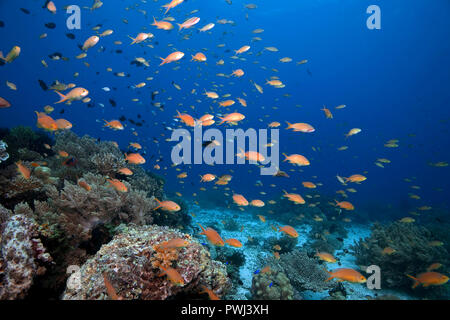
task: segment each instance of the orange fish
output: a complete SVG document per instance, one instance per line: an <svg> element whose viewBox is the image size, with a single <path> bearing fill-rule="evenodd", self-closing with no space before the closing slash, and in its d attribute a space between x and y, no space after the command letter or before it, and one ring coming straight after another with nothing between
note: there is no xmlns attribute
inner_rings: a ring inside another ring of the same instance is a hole
<svg viewBox="0 0 450 320"><path fill-rule="evenodd" d="M249 203L246 198L242 195L238 194L234 194L232 198L233 198L234 203L238 205L239 206L248 206L249 204Z"/></svg>
<svg viewBox="0 0 450 320"><path fill-rule="evenodd" d="M241 246L242 248L242 244L239 240L231 238L232 239L228 239L224 242L231 246L240 248Z"/></svg>
<svg viewBox="0 0 450 320"><path fill-rule="evenodd" d="M299 154L293 154L288 156L287 154L283 153L283 154L285 157L286 158L282 161L289 161L289 163L294 164L300 166L306 166L310 165L310 164L309 160L305 157Z"/></svg>
<svg viewBox="0 0 450 320"><path fill-rule="evenodd" d="M203 62L207 60L206 56L202 53L197 53L194 55L192 55L192 57L191 61L194 61Z"/></svg>
<svg viewBox="0 0 450 320"><path fill-rule="evenodd" d="M167 269L160 265L159 267L164 271L160 276L167 275L167 277L172 284L179 286L183 286L184 284L184 280L180 274L176 269L170 267L168 268Z"/></svg>
<svg viewBox="0 0 450 320"><path fill-rule="evenodd" d="M238 70L234 70L231 75L234 76L238 77L242 77L244 75L244 71L241 69L236 69Z"/></svg>
<svg viewBox="0 0 450 320"><path fill-rule="evenodd" d="M281 124L278 122L271 122L268 126L271 128L275 128L280 126Z"/></svg>
<svg viewBox="0 0 450 320"><path fill-rule="evenodd" d="M166 30L166 31L170 30L174 28L172 24L170 22L164 21L155 21L157 20L153 17L154 22L150 25L155 26L159 29Z"/></svg>
<svg viewBox="0 0 450 320"><path fill-rule="evenodd" d="M146 33L140 33L135 37L137 38L132 38L130 35L129 38L131 38L133 40L131 44L131 45L140 43L146 40L150 37L152 36L152 34Z"/></svg>
<svg viewBox="0 0 450 320"><path fill-rule="evenodd" d="M132 164L142 164L146 163L146 161L140 154L136 153L128 153L130 154L125 154L125 161L127 161Z"/></svg>
<svg viewBox="0 0 450 320"><path fill-rule="evenodd" d="M330 275L330 277L324 281L328 281L334 278L340 279L337 281L346 281L354 283L365 283L366 279L362 274L355 270L348 268L339 268L332 271L327 271Z"/></svg>
<svg viewBox="0 0 450 320"><path fill-rule="evenodd" d="M197 17L194 17L190 18L181 24L177 24L179 27L179 31L181 31L183 29L191 28L193 26L197 24L200 20L201 19Z"/></svg>
<svg viewBox="0 0 450 320"><path fill-rule="evenodd" d="M223 107L227 107L231 106L235 104L235 101L233 100L224 100L226 101L219 102L219 105Z"/></svg>
<svg viewBox="0 0 450 320"><path fill-rule="evenodd" d="M251 206L258 207L264 207L265 205L265 204L262 200L256 199L255 199L251 201L250 204Z"/></svg>
<svg viewBox="0 0 450 320"><path fill-rule="evenodd" d="M82 50L85 51L94 46L98 43L99 39L99 37L97 36L91 36L85 41L82 47Z"/></svg>
<svg viewBox="0 0 450 320"><path fill-rule="evenodd" d="M426 273L422 273L415 277L408 275L407 276L415 281L415 282L411 288L415 288L420 285L423 285L423 287L434 286L442 285L448 282L449 278L449 277L444 275L437 272L424 272Z"/></svg>
<svg viewBox="0 0 450 320"><path fill-rule="evenodd" d="M104 127L108 127L114 130L124 130L124 126L122 124L119 120L113 120L109 121L109 122L103 119L103 120L105 123Z"/></svg>
<svg viewBox="0 0 450 320"><path fill-rule="evenodd" d="M219 125L224 123L225 122L237 122L242 120L246 118L245 117L243 114L237 113L231 113L222 118L219 117L219 119L223 120L219 123Z"/></svg>
<svg viewBox="0 0 450 320"><path fill-rule="evenodd" d="M250 49L250 46L247 45L240 48L241 49L235 50L236 55L237 54L240 54L246 52Z"/></svg>
<svg viewBox="0 0 450 320"><path fill-rule="evenodd" d="M68 130L72 128L72 123L64 119L56 119L55 121L59 130Z"/></svg>
<svg viewBox="0 0 450 320"><path fill-rule="evenodd" d="M38 118L37 121L37 127L40 128L44 129L48 131L54 131L58 130L58 128L57 124L52 117L49 116L44 113L40 113L36 111L34 112L36 113Z"/></svg>
<svg viewBox="0 0 450 320"><path fill-rule="evenodd" d="M306 188L316 188L316 185L314 183L310 182L302 182L302 185Z"/></svg>
<svg viewBox="0 0 450 320"><path fill-rule="evenodd" d="M259 152L253 151L249 151L244 153L244 150L240 148L241 152L237 154L237 157L241 158L245 158L247 160L261 162L265 161L265 157L261 154Z"/></svg>
<svg viewBox="0 0 450 320"><path fill-rule="evenodd" d="M355 174L347 178L346 177L342 177L346 180L344 181L347 182L359 183L366 180L367 178L364 176L360 174Z"/></svg>
<svg viewBox="0 0 450 320"><path fill-rule="evenodd" d="M91 190L91 186L89 185L84 181L79 180L78 183L78 185L87 191L90 191Z"/></svg>
<svg viewBox="0 0 450 320"><path fill-rule="evenodd" d="M134 148L139 150L143 148L142 147L139 143L130 143L129 147L130 146Z"/></svg>
<svg viewBox="0 0 450 320"><path fill-rule="evenodd" d="M165 59L160 57L160 58L162 61L160 65L160 66L165 64L177 61L183 58L185 53L177 51L168 55Z"/></svg>
<svg viewBox="0 0 450 320"><path fill-rule="evenodd" d="M202 176L201 177L201 182L210 182L214 180L215 180L216 176L212 174L206 174Z"/></svg>
<svg viewBox="0 0 450 320"><path fill-rule="evenodd" d="M63 150L59 151L58 153L60 156L65 158L69 156L69 154L65 151L61 151Z"/></svg>
<svg viewBox="0 0 450 320"><path fill-rule="evenodd" d="M284 194L283 196L289 198L287 199L297 204L304 204L305 202L305 201L301 195L293 193L287 193L287 192L283 190Z"/></svg>
<svg viewBox="0 0 450 320"><path fill-rule="evenodd" d="M194 127L196 123L195 119L191 116L187 114L182 114L177 110L178 115L174 117L181 119L180 120L184 123L188 126L193 127Z"/></svg>
<svg viewBox="0 0 450 320"><path fill-rule="evenodd" d="M181 210L181 207L176 203L172 201L167 200L165 201L159 201L156 197L155 199L158 204L159 205L152 210L155 210L161 208L162 210L174 212Z"/></svg>
<svg viewBox="0 0 450 320"><path fill-rule="evenodd" d="M167 4L162 6L162 7L166 8L165 14L167 14L169 10L174 8L183 2L185 0L172 0L171 2Z"/></svg>
<svg viewBox="0 0 450 320"><path fill-rule="evenodd" d="M294 132L299 132L310 133L315 132L315 129L310 125L306 123L296 123L292 124L286 121L286 122L288 125L289 126L285 129L293 129Z"/></svg>
<svg viewBox="0 0 450 320"><path fill-rule="evenodd" d="M185 247L189 245L190 243L188 240L180 238L175 238L161 243L155 246L154 249L157 250L165 250L179 248Z"/></svg>
<svg viewBox="0 0 450 320"><path fill-rule="evenodd" d="M258 215L258 219L259 218L261 222L265 223L266 221L265 217L261 215Z"/></svg>
<svg viewBox="0 0 450 320"><path fill-rule="evenodd" d="M286 225L286 226L279 228L278 232L283 232L289 236L295 238L299 237L297 232L292 226Z"/></svg>
<svg viewBox="0 0 450 320"><path fill-rule="evenodd" d="M89 93L89 91L83 88L79 87L77 87L68 92L66 95L63 94L58 91L54 91L62 98L58 101L54 103L57 104L65 102L69 105L72 101L76 101L81 100L86 97Z"/></svg>
<svg viewBox="0 0 450 320"><path fill-rule="evenodd" d="M218 233L213 229L209 227L205 230L200 223L199 225L202 230L203 231L199 234L201 235L205 235L208 239L210 243L216 246L224 246L225 243Z"/></svg>
<svg viewBox="0 0 450 320"><path fill-rule="evenodd" d="M115 289L107 277L106 272L105 272L101 275L103 275L104 282L107 292L108 296L113 300L123 300L123 297L118 296Z"/></svg>
<svg viewBox="0 0 450 320"><path fill-rule="evenodd" d="M55 14L57 9L56 8L56 7L53 1L48 1L46 7L51 13Z"/></svg>
<svg viewBox="0 0 450 320"><path fill-rule="evenodd" d="M237 98L237 99L239 102L243 107L247 107L247 103L246 100L245 100L241 98Z"/></svg>
<svg viewBox="0 0 450 320"><path fill-rule="evenodd" d="M280 255L279 252L273 252L273 257L274 255L275 259L279 260L280 259Z"/></svg>
<svg viewBox="0 0 450 320"><path fill-rule="evenodd" d="M209 297L210 300L220 300L220 298L210 289L203 285L200 287L202 287L202 291L199 292L202 293L207 293Z"/></svg>
<svg viewBox="0 0 450 320"><path fill-rule="evenodd" d="M26 179L30 179L31 173L31 171L24 165L23 165L22 161L19 161L15 163L17 167L18 172Z"/></svg>
<svg viewBox="0 0 450 320"><path fill-rule="evenodd" d="M11 106L11 105L8 101L1 97L0 98L0 108L7 108Z"/></svg>
<svg viewBox="0 0 450 320"><path fill-rule="evenodd" d="M338 202L336 199L335 201L337 206L338 206L343 209L348 210L354 210L354 207L350 202L346 201Z"/></svg>
<svg viewBox="0 0 450 320"><path fill-rule="evenodd" d="M119 173L125 175L129 176L133 175L133 173L130 169L126 168L122 168L118 170Z"/></svg>
<svg viewBox="0 0 450 320"><path fill-rule="evenodd" d="M124 183L117 179L107 179L107 180L113 188L114 187L117 191L122 192L128 192L128 188L126 187Z"/></svg>
<svg viewBox="0 0 450 320"><path fill-rule="evenodd" d="M325 106L320 110L324 111L325 114L327 119L333 119L333 116L330 110L326 108L325 107Z"/></svg>
<svg viewBox="0 0 450 320"><path fill-rule="evenodd" d="M319 252L317 251L315 255L316 256L320 258L318 259L331 263L335 263L336 261L336 259L330 254L326 252Z"/></svg>

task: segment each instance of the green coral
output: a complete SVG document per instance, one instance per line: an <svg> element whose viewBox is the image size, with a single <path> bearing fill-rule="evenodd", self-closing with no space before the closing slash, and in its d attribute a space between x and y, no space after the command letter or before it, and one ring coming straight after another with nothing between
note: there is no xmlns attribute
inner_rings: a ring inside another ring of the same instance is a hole
<svg viewBox="0 0 450 320"><path fill-rule="evenodd" d="M281 271L269 270L269 271L262 273L257 274L253 276L252 283L251 294L252 292L252 299L259 300L294 300L294 290L286 274Z"/></svg>

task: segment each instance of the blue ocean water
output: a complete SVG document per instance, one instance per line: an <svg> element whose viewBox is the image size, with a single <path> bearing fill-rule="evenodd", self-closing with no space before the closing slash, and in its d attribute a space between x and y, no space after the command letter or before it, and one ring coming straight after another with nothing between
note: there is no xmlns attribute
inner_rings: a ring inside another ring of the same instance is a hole
<svg viewBox="0 0 450 320"><path fill-rule="evenodd" d="M248 199L268 200L281 197L283 190L306 193L300 182L309 181L321 184L314 192L332 200L343 200L335 191L354 186L356 193L347 192L348 200L359 210L368 212L371 220L383 219L395 220L422 206L428 206L445 212L449 211L450 168L430 165L450 161L449 139L450 103L450 22L448 18L450 2L445 0L425 1L420 0L300 1L222 1L188 0L166 14L175 18L173 31L158 30L150 24L165 17L161 1L105 1L100 9L90 10L93 0L76 1L81 8L81 30L70 30L65 26L68 15L63 8L71 1L57 1L57 15L43 8L45 1L0 1L0 49L6 55L13 46L21 46L21 54L14 62L0 66L0 96L11 103L11 108L0 109L0 127L30 126L37 130L35 111L42 111L44 106L51 105L56 109L51 116L65 118L73 124L72 131L81 136L86 134L99 139L116 141L125 153L130 142L139 142L147 162L143 167L164 177L166 181L165 191L170 194L180 192L186 200L200 202L210 196L200 191L200 175L207 173L233 175L229 190L213 191L230 194L217 197L217 207L232 205L231 193L243 194ZM178 110L199 119L204 113L219 114L239 112L247 117L235 127L213 124L214 128L265 129L271 121L281 122L279 142L281 162L284 158L281 153L305 155L312 164L299 168L285 162L279 168L288 173L290 178L262 177L255 165L188 165L172 166L171 153L174 143L165 141L171 134L171 128L187 127L174 120ZM52 90L42 91L38 79L49 85L55 80L65 83L74 83L89 90L90 103L75 101L71 105L55 104L60 98ZM244 107L237 103L227 109L203 96L204 90L217 92L221 96L230 93L232 99L243 96L249 106ZM96 46L88 50L86 59L75 59L83 51L78 47L89 37L98 33L91 28L101 24L100 33L108 28L115 31L112 35L101 38ZM365 23L370 15L366 11L370 5L378 5L381 11L381 29L370 30ZM286 122L309 122L316 130L312 133L299 133L285 130ZM353 174L363 174L368 178L363 183L342 187L335 175L348 177ZM161 66L159 57L165 57L175 49L186 53L182 61ZM103 127L103 120L117 119L126 117L124 131L114 131ZM201 17L200 23L193 28L179 31L176 25L193 16ZM151 32L155 37L142 44L129 45L138 32ZM280 77L285 87L276 89L264 83L272 76ZM219 77L218 73L230 74L239 67L246 72L241 78ZM191 55L201 51L208 57L206 62L191 62ZM131 63L137 57L143 57L151 64L147 69ZM234 50L249 44L250 50L233 60ZM199 28L211 22L217 24L210 32L197 32ZM361 128L362 132L346 139L345 134L352 128ZM334 119L327 119L321 109L324 105L331 110ZM384 145L391 139L398 139L398 147L389 148ZM391 161L382 168L376 165L380 157ZM58 52L69 61L48 58ZM17 91L9 89L4 82L9 81L17 85ZM262 94L255 90L252 81L264 87ZM147 82L144 88L132 88L140 82ZM188 172L187 179L176 178L182 172ZM162 102L164 109L153 106L152 102ZM279 62L284 57L291 57L293 62ZM44 25L51 22L57 25L53 30ZM114 76L115 72L126 72L126 77ZM219 19L227 19L233 23L219 24ZM251 2L257 5L256 9L245 8ZM265 47L276 47L279 51L271 52ZM411 199L410 194L420 195L420 199ZM155 90L159 92L153 101L151 95ZM341 146L348 146L348 150L338 151ZM263 33L252 33L256 29L263 29ZM221 59L225 61L224 65L215 64ZM153 169L157 162L162 169ZM339 105L347 105L342 109L335 109ZM305 59L307 64L295 63ZM254 187L259 180L263 186ZM49 67L41 65L43 59ZM66 33L74 34L71 40Z"/></svg>

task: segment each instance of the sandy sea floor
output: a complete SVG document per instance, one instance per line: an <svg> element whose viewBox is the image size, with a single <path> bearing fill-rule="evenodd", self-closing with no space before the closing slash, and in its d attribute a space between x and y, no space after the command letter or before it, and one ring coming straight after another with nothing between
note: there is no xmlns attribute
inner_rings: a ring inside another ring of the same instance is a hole
<svg viewBox="0 0 450 320"><path fill-rule="evenodd" d="M241 248L232 248L245 254L245 263L240 269L240 277L243 283L237 290L236 294L231 298L234 300L248 300L250 296L250 291L252 283L252 278L255 271L261 268L261 259L271 256L272 252L262 251L260 246L246 247L247 237L253 237L257 236L261 245L264 240L280 234L273 230L270 226L277 223L273 220L268 219L265 223L261 222L255 214L223 209L218 210L210 209L203 209L196 205L192 205L189 210L195 214L192 223L194 225L201 224L205 228L211 225L220 223L220 221L236 216L235 220L239 226L244 226L243 231L229 231L222 229L220 233L221 237L225 240L229 238L236 238L245 245ZM348 236L344 240L344 245L342 249L335 252L335 256L341 262L341 266L336 263L327 265L329 270L341 267L359 269L351 252L345 253L345 249L349 250L351 245L360 238L364 238L370 236L370 225L353 225L349 224L346 228L348 232ZM344 282L348 300L366 300L368 296L375 297L375 294L379 295L394 295L402 299L415 299L403 293L392 290L383 289L377 290L370 290L363 284L356 284ZM308 239L307 238L312 226L307 225L303 225L295 228L299 234L297 248L301 249ZM321 300L329 295L327 291L317 293L307 291L302 293L303 298L307 300Z"/></svg>

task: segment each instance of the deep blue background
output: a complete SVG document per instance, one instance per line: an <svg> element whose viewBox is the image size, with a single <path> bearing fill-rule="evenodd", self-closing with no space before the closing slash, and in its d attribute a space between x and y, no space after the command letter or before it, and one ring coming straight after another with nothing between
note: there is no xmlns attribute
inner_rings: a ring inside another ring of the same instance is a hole
<svg viewBox="0 0 450 320"><path fill-rule="evenodd" d="M332 196L341 188L335 177L367 172L367 179L349 199L357 208L372 206L414 207L424 205L448 208L449 168L428 167L427 162L450 161L449 140L450 56L450 2L446 0L348 1L235 1L230 6L224 1L189 0L169 13L180 23L189 17L192 10L198 9L199 27L215 21L212 34L187 30L166 32L151 26L152 16L163 19L162 2L108 1L97 11L82 10L82 29L70 31L65 26L66 15L62 7L73 3L69 1L55 1L58 11L56 16L41 8L45 1L1 1L0 5L0 18L6 25L0 29L0 49L6 54L15 44L23 48L20 57L13 63L0 67L0 95L12 103L12 108L0 110L0 126L12 127L20 124L35 127L35 111L59 100L54 92L40 90L38 78L49 84L56 79L66 83L73 82L89 90L94 109L78 101L70 105L54 105L56 109L52 115L57 119L59 110L65 109L63 116L74 124L73 132L119 142L124 150L131 141L139 141L145 148L148 168L152 168L159 153L165 157L159 174L167 176L168 190L190 194L200 187L198 174L209 172L219 174L234 170L231 189L248 197L268 200L283 189L295 187L304 195L300 181L323 182L318 192ZM189 183L179 184L169 156L172 145L164 141L170 134L164 126L178 127L173 118L177 109L199 117L214 106L214 113L226 112L200 94L205 90L213 90L213 83L225 85L218 94L230 93L235 98L246 92L248 107L244 108L237 104L230 109L246 114L241 128L265 128L270 121L282 122L280 145L281 152L303 154L311 160L311 166L302 168L302 173L291 173L291 165L285 164L280 168L291 174L291 178L283 180L260 176L253 166L204 166L184 167L195 187ZM102 23L102 30L113 29L114 35L102 38L97 46L89 50L87 59L74 59L81 52L77 45L96 33L91 28ZM129 123L124 131L118 132L103 129L99 119L118 119L121 115L137 120L137 114L141 114L146 123L141 129ZM382 15L381 30L367 30L366 25L366 8L372 4L380 5ZM284 120L311 123L317 130L311 134L294 133L284 130ZM128 35L134 36L145 28L155 35L152 48L142 45L130 46ZM158 67L160 57L165 57L174 50L169 44L186 54L177 71L174 64ZM251 45L250 54L242 54L246 61L232 60L233 51L247 44ZM216 73L229 73L240 67L247 73L240 79L216 77ZM150 105L150 93L155 90L161 91L155 100L166 104L164 113ZM271 76L279 76L286 86L281 90L263 84ZM130 63L136 56L150 59L150 69L138 68ZM190 55L203 51L208 59L207 63L190 62ZM377 158L389 158L392 162L383 169L373 165ZM129 78L119 78L106 71L107 67L130 74ZM354 127L363 128L361 133L346 140L343 135ZM52 61L47 55L60 52L71 61ZM400 148L391 149L383 146L388 139L399 139ZM335 116L333 120L326 119L321 109L322 105L329 107ZM257 93L249 80L253 80L264 87L264 95ZM421 190L414 190L403 179L412 177ZM5 79L18 85L18 92L7 89ZM145 88L133 90L129 87L143 81L148 82ZM279 48L277 53L265 51L256 56L267 45ZM245 10L244 3L257 3L257 10ZM57 28L52 30L43 27L46 22L56 22ZM278 62L281 57L291 57L295 61L285 64ZM215 23L218 19L234 20L234 25ZM421 195L421 200L408 199L409 192ZM262 188L252 188L257 179L266 185ZM93 5L90 1L76 1L81 7ZM265 33L254 35L252 30L263 27ZM64 35L72 31L77 38L73 41ZM309 63L299 66L294 63L307 58ZM339 111L333 107L345 103L348 107ZM336 151L341 145L349 145L348 151ZM225 59L225 66L215 66L219 59ZM114 98L118 105L114 108L107 101ZM105 86L118 89L106 92L100 89ZM40 62L44 58L50 66L45 69ZM182 86L181 92L174 88L172 81ZM260 36L263 41L251 42L253 36ZM28 15L20 11L21 6L32 12ZM137 129L139 137L132 135L132 127ZM48 33L48 38L38 39L43 32ZM190 40L182 40L183 35L191 34ZM257 195L262 190L268 192L267 196ZM160 144L153 143L153 137L158 137ZM147 10L146 18L138 9ZM123 45L113 45L116 40L122 41ZM277 184L278 188L268 188L271 183ZM140 98L140 103L132 102L132 98ZM73 77L74 72L80 72L78 79ZM154 81L145 81L148 76L154 77ZM116 49L124 50L121 54L114 53ZM286 92L292 97L282 97ZM195 87L197 94L190 94Z"/></svg>

